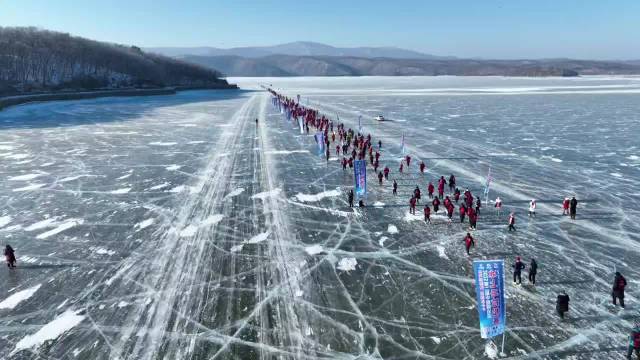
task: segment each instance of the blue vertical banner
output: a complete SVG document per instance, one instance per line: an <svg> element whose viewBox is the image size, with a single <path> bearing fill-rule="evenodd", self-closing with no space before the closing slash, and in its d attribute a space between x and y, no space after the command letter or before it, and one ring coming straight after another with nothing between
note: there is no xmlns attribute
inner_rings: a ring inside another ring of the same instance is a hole
<svg viewBox="0 0 640 360"><path fill-rule="evenodd" d="M317 143L319 152L322 153L324 146L325 141L324 138L324 133L320 132L317 132L314 137Z"/></svg>
<svg viewBox="0 0 640 360"><path fill-rule="evenodd" d="M355 160L354 167L355 192L357 196L364 196L366 193L366 160Z"/></svg>
<svg viewBox="0 0 640 360"><path fill-rule="evenodd" d="M506 325L506 307L504 289L504 260L474 260L473 264L474 272L476 293L481 337L487 339L504 333Z"/></svg>

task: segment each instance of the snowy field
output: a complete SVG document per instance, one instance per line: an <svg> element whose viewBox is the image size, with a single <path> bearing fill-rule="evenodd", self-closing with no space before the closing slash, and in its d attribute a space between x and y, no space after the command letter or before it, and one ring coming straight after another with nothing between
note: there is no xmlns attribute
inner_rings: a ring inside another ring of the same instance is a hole
<svg viewBox="0 0 640 360"><path fill-rule="evenodd" d="M295 78L229 79L249 91L199 91L143 98L115 98L35 104L0 111L0 235L17 250L18 268L0 270L0 356L13 359L488 359L479 333L471 259L538 260L538 285L514 286L507 277L507 331L505 353L511 359L624 359L627 332L640 317L640 271L636 262L640 253L640 100L640 78L515 79L499 78ZM279 91L295 97L354 128L362 114L364 130L383 142L382 165L388 165L400 185L397 198L370 176L366 209L350 209L343 194L352 184L352 173L343 172L336 159L319 156L312 136L302 135L274 109L266 92L258 91L260 84L271 84ZM507 209L501 217L485 206L474 234L477 244L470 257L464 251L465 226L436 215L431 226L408 214L408 195L417 184L425 191L427 182L454 173L460 186L479 195L490 165L494 180L489 198L501 197ZM611 306L610 288L616 269L628 279L625 310ZM397 176L402 133L414 159L410 172ZM561 199L575 194L581 201L576 222L561 215ZM564 289L571 296L570 311L563 322L555 314L555 297ZM506 232L506 212L516 211L518 232ZM539 199L536 219L526 217L529 199ZM427 174L419 176L416 165L422 159L427 163ZM372 119L380 113L392 121L377 124Z"/></svg>

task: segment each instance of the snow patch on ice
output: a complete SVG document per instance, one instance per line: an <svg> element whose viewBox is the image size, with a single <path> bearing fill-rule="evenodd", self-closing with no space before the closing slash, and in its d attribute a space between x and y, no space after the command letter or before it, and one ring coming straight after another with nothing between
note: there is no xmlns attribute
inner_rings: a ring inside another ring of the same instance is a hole
<svg viewBox="0 0 640 360"><path fill-rule="evenodd" d="M307 150L289 150L291 151L283 150L273 150L269 151L265 151L265 154L282 155L292 154L299 153L309 153L309 151Z"/></svg>
<svg viewBox="0 0 640 360"><path fill-rule="evenodd" d="M123 180L128 178L132 176L133 174L134 173L130 173L126 174L120 177L116 178L116 180Z"/></svg>
<svg viewBox="0 0 640 360"><path fill-rule="evenodd" d="M632 160L640 160L640 157L636 155L631 155L627 157L627 159Z"/></svg>
<svg viewBox="0 0 640 360"><path fill-rule="evenodd" d="M445 249L443 246L439 245L437 245L436 248L438 252L439 257L449 260L449 258L446 254Z"/></svg>
<svg viewBox="0 0 640 360"><path fill-rule="evenodd" d="M226 195L223 199L223 200L227 200L231 198L239 195L243 193L246 190L243 188L238 188L236 189L235 189Z"/></svg>
<svg viewBox="0 0 640 360"><path fill-rule="evenodd" d="M45 325L34 334L26 336L18 342L12 354L22 350L36 347L41 345L48 340L54 340L67 331L78 325L85 319L85 315L77 315L81 311L75 312L68 310L57 317L52 321Z"/></svg>
<svg viewBox="0 0 640 360"><path fill-rule="evenodd" d="M117 305L118 308L123 308L129 305L130 304L125 301L120 301Z"/></svg>
<svg viewBox="0 0 640 360"><path fill-rule="evenodd" d="M252 237L252 238L247 241L247 243L252 244L258 243L262 242L266 240L270 234L270 231L266 231L268 232L264 232Z"/></svg>
<svg viewBox="0 0 640 360"><path fill-rule="evenodd" d="M172 164L174 165L167 166L165 169L169 171L174 171L179 170L182 166L176 164Z"/></svg>
<svg viewBox="0 0 640 360"><path fill-rule="evenodd" d="M357 261L354 257L350 257L346 258L342 258L339 262L337 266L338 271L339 270L346 271L356 270Z"/></svg>
<svg viewBox="0 0 640 360"><path fill-rule="evenodd" d="M615 172L611 173L610 174L610 175L615 177L622 178L623 176L622 174Z"/></svg>
<svg viewBox="0 0 640 360"><path fill-rule="evenodd" d="M238 245L232 246L230 250L233 253L238 252L242 250L244 246L244 244L240 244Z"/></svg>
<svg viewBox="0 0 640 360"><path fill-rule="evenodd" d="M416 211L416 214L412 214L408 212L407 212L404 217L403 220L407 222L416 221L421 221L423 220L423 216L422 218Z"/></svg>
<svg viewBox="0 0 640 360"><path fill-rule="evenodd" d="M31 173L33 174L28 174L10 177L7 179L10 181L25 181L32 180L41 176L46 175L42 173Z"/></svg>
<svg viewBox="0 0 640 360"><path fill-rule="evenodd" d="M194 225L189 225L182 230L179 232L180 237L187 237L194 236L199 228Z"/></svg>
<svg viewBox="0 0 640 360"><path fill-rule="evenodd" d="M492 359L496 359L498 356L498 349L494 342L488 342L485 346L485 353L488 358Z"/></svg>
<svg viewBox="0 0 640 360"><path fill-rule="evenodd" d="M372 205L375 207L382 207L386 204L385 203L378 201L377 201Z"/></svg>
<svg viewBox="0 0 640 360"><path fill-rule="evenodd" d="M305 247L305 252L309 255L316 255L322 253L324 250L322 246L317 244L315 245Z"/></svg>
<svg viewBox="0 0 640 360"><path fill-rule="evenodd" d="M158 185L156 185L150 188L150 190L158 190L170 186L170 183L166 182L163 183Z"/></svg>
<svg viewBox="0 0 640 360"><path fill-rule="evenodd" d="M39 189L45 186L47 184L32 184L27 186L13 189L11 190L14 192L28 191L35 190Z"/></svg>
<svg viewBox="0 0 640 360"><path fill-rule="evenodd" d="M1 228L7 225L11 222L12 219L11 216L7 216L9 215L0 217L0 228Z"/></svg>
<svg viewBox="0 0 640 360"><path fill-rule="evenodd" d="M441 338L434 336L430 337L430 339L432 339L436 344L440 344L442 340Z"/></svg>
<svg viewBox="0 0 640 360"><path fill-rule="evenodd" d="M202 221L201 226L211 226L215 225L221 221L224 217L224 215L220 214L214 214L216 215L212 215L206 218Z"/></svg>
<svg viewBox="0 0 640 360"><path fill-rule="evenodd" d="M40 234L35 237L38 239L45 239L53 235L60 233L76 226L84 223L84 219L69 219L55 228L49 231Z"/></svg>
<svg viewBox="0 0 640 360"><path fill-rule="evenodd" d="M397 226L390 224L388 226L387 232L390 234L397 234L398 232Z"/></svg>
<svg viewBox="0 0 640 360"><path fill-rule="evenodd" d="M152 142L148 144L154 146L174 146L178 144L175 142Z"/></svg>
<svg viewBox="0 0 640 360"><path fill-rule="evenodd" d="M182 185L177 186L167 191L173 193L178 193L182 192L186 190L186 186Z"/></svg>
<svg viewBox="0 0 640 360"><path fill-rule="evenodd" d="M26 231L32 231L41 229L54 226L58 223L56 219L57 218L49 218L35 223L25 228Z"/></svg>
<svg viewBox="0 0 640 360"><path fill-rule="evenodd" d="M143 229L153 224L155 220L152 218L148 218L150 219L147 219L134 225L134 227L138 228L139 229Z"/></svg>
<svg viewBox="0 0 640 360"><path fill-rule="evenodd" d="M305 202L316 202L322 200L323 198L340 196L341 192L338 187L338 189L325 191L315 194L305 194L299 193L295 196L298 201Z"/></svg>
<svg viewBox="0 0 640 360"><path fill-rule="evenodd" d="M272 190L259 193L252 196L251 195L251 199L256 199L263 200L263 201L268 198L277 196L280 194L281 190L280 188L277 188Z"/></svg>
<svg viewBox="0 0 640 360"><path fill-rule="evenodd" d="M90 250L97 254L102 255L107 255L111 256L116 254L116 252L112 250L107 249L100 247L91 247Z"/></svg>
<svg viewBox="0 0 640 360"><path fill-rule="evenodd" d="M382 247L384 247L384 242L389 239L388 237L384 236L382 236L379 240L379 245Z"/></svg>
<svg viewBox="0 0 640 360"><path fill-rule="evenodd" d="M21 302L28 299L34 295L38 291L42 284L38 284L32 287L15 293L10 296L1 302L0 303L0 309L13 309Z"/></svg>
<svg viewBox="0 0 640 360"><path fill-rule="evenodd" d="M111 194L125 194L131 191L131 188L122 188L108 192Z"/></svg>

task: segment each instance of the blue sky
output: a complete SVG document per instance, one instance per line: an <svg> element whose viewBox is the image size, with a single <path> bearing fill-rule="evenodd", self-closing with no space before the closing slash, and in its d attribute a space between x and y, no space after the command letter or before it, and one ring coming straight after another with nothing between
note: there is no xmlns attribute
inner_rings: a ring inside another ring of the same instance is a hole
<svg viewBox="0 0 640 360"><path fill-rule="evenodd" d="M208 46L223 47L267 45L300 40L321 42L336 46L397 46L439 55L494 58L526 58L565 57L599 59L640 59L640 0L484 0L398 1L324 0L320 1L170 0L0 0L0 26L36 26L100 40L144 46Z"/></svg>

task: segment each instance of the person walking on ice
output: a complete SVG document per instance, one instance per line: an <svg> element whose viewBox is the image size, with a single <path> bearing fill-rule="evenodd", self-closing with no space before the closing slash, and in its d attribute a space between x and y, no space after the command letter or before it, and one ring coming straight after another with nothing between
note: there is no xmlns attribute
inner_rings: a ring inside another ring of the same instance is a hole
<svg viewBox="0 0 640 360"><path fill-rule="evenodd" d="M352 189L350 191L349 189L348 198L349 205L352 209L354 205L354 193Z"/></svg>
<svg viewBox="0 0 640 360"><path fill-rule="evenodd" d="M495 203L494 208L495 206L497 216L501 216L502 212L502 201L500 197L497 197L495 201Z"/></svg>
<svg viewBox="0 0 640 360"><path fill-rule="evenodd" d="M430 223L431 223L430 218L430 214L431 210L428 204L425 204L424 209L424 214L425 222Z"/></svg>
<svg viewBox="0 0 640 360"><path fill-rule="evenodd" d="M525 266L522 262L520 257L518 255L515 262L512 266L514 272L513 275L513 280L514 284L520 285L521 283L521 272L525 267Z"/></svg>
<svg viewBox="0 0 640 360"><path fill-rule="evenodd" d="M470 255L470 249L472 246L475 247L475 242L473 238L469 232L468 232L464 239L465 243L466 251L467 255Z"/></svg>
<svg viewBox="0 0 640 360"><path fill-rule="evenodd" d="M537 269L538 265L535 259L532 258L530 264L528 278L530 283L535 286L536 281Z"/></svg>
<svg viewBox="0 0 640 360"><path fill-rule="evenodd" d="M620 272L616 272L615 274L612 292L613 305L617 305L616 300L619 300L620 306L625 309L624 298L624 294L625 288L627 284L626 280Z"/></svg>
<svg viewBox="0 0 640 360"><path fill-rule="evenodd" d="M564 319L564 314L569 311L569 303L570 299L566 292L567 291L562 291L562 293L557 296L556 306L556 310L561 319Z"/></svg>
<svg viewBox="0 0 640 360"><path fill-rule="evenodd" d="M516 231L515 224L515 216L513 212L512 211L509 217L508 226L508 231L510 232L512 231Z"/></svg>
<svg viewBox="0 0 640 360"><path fill-rule="evenodd" d="M8 268L14 268L16 267L15 263L16 263L15 251L14 250L11 246L7 244L4 250L4 254Z"/></svg>
<svg viewBox="0 0 640 360"><path fill-rule="evenodd" d="M535 217L536 205L536 200L534 199L532 199L529 204L529 217L533 216L534 217Z"/></svg>
<svg viewBox="0 0 640 360"><path fill-rule="evenodd" d="M629 337L629 341L627 353L627 360L631 360L634 351L634 349L638 360L640 360L640 322L636 322L633 328Z"/></svg>
<svg viewBox="0 0 640 360"><path fill-rule="evenodd" d="M563 214L561 215L567 215L569 214L569 210L570 202L569 198L565 197L562 203L563 210Z"/></svg>
<svg viewBox="0 0 640 360"><path fill-rule="evenodd" d="M570 218L573 220L577 219L576 218L576 214L578 201L577 200L574 195L570 201Z"/></svg>

